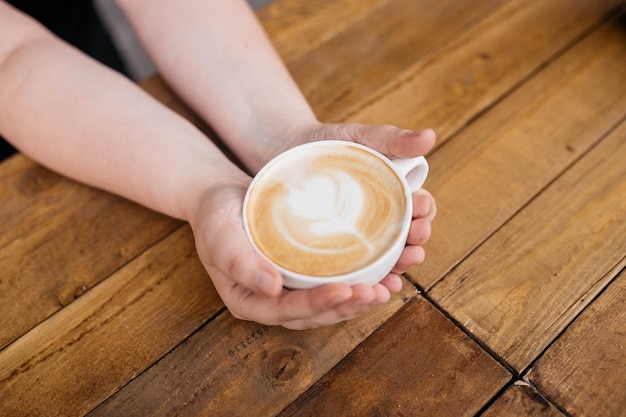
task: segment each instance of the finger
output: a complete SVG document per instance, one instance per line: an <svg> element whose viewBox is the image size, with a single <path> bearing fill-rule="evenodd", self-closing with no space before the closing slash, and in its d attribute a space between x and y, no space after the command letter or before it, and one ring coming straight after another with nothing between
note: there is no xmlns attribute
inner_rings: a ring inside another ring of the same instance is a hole
<svg viewBox="0 0 626 417"><path fill-rule="evenodd" d="M411 132L407 135L407 131L398 129L390 131L385 142L377 146L384 146L382 153L391 158L412 158L418 156L424 155L431 150L435 143L436 139L436 133L431 129L425 129Z"/></svg>
<svg viewBox="0 0 626 417"><path fill-rule="evenodd" d="M390 300L391 296L390 290L385 286L379 283L372 287L375 294L375 299L369 304L373 307L386 303Z"/></svg>
<svg viewBox="0 0 626 417"><path fill-rule="evenodd" d="M422 245L426 243L430 237L431 233L431 222L425 219L414 219L411 223L407 240L408 245Z"/></svg>
<svg viewBox="0 0 626 417"><path fill-rule="evenodd" d="M399 292L402 288L403 282L399 275L396 273L390 272L379 284L387 288L390 293L395 293Z"/></svg>
<svg viewBox="0 0 626 417"><path fill-rule="evenodd" d="M282 326L292 329L308 329L330 325L356 318L370 311L373 307L387 301L390 297L388 290L383 285L376 285L373 287L363 284L358 284L352 287L352 291L353 295L347 300L335 305L331 308L323 310L317 314L292 320L287 320L282 322Z"/></svg>
<svg viewBox="0 0 626 417"><path fill-rule="evenodd" d="M401 274L405 272L415 265L423 263L425 259L425 253L424 249L420 246L406 246L403 251L398 261L394 267L392 272L396 274Z"/></svg>
<svg viewBox="0 0 626 417"><path fill-rule="evenodd" d="M420 189L412 194L413 205L413 209L412 214L414 218L422 218L432 222L436 215L437 210L435 200L433 196L428 191L424 189Z"/></svg>
<svg viewBox="0 0 626 417"><path fill-rule="evenodd" d="M352 289L346 284L330 284L310 290L290 290L284 289L279 297L269 297L262 294L252 292L240 286L235 285L230 287L226 284L220 286L222 291L218 291L227 307L236 318L244 320L250 320L269 325L279 325L298 320L305 320L331 310L352 297Z"/></svg>
<svg viewBox="0 0 626 417"><path fill-rule="evenodd" d="M351 287L353 294L351 298L339 304L335 305L334 309L336 312L337 321L341 321L359 316L367 312L373 307L381 304L389 300L390 294L388 290L383 286L377 284L373 286L362 284L357 284Z"/></svg>
<svg viewBox="0 0 626 417"><path fill-rule="evenodd" d="M351 315L347 315L343 313L339 313L334 308L321 313L313 317L300 319L283 323L282 326L289 329L296 330L302 330L318 328L327 326L354 319L359 317L359 313L354 313Z"/></svg>
<svg viewBox="0 0 626 417"><path fill-rule="evenodd" d="M345 284L328 284L308 290L286 290L277 302L273 320L278 323L283 323L313 317L327 311L335 309L338 306L350 300L354 297L354 292L352 288Z"/></svg>
<svg viewBox="0 0 626 417"><path fill-rule="evenodd" d="M350 140L373 148L391 158L410 158L426 154L434 145L436 138L435 132L431 129L427 129L415 131L400 128L390 125L337 124L335 125L327 125L331 132L330 135L337 139Z"/></svg>

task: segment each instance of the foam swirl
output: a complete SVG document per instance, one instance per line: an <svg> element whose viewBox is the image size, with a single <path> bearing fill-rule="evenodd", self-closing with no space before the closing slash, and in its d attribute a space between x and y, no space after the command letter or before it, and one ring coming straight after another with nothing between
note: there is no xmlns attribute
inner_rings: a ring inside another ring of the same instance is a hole
<svg viewBox="0 0 626 417"><path fill-rule="evenodd" d="M300 224L297 228L304 227L312 235L318 236L323 239L331 239L341 234L350 234L356 237L360 243L371 249L371 245L358 229L357 223L362 214L364 206L364 197L362 188L356 180L346 173L338 169L328 169L326 175L317 174L303 180L301 184L288 186L285 198L288 209L292 216L297 217ZM298 234L292 234L293 225L286 224L285 217L274 216L284 237L296 246L314 253L327 253L329 248L312 246L310 238L304 241L298 240Z"/></svg>
<svg viewBox="0 0 626 417"><path fill-rule="evenodd" d="M369 153L353 147L341 146L339 152L335 147L328 149L320 148L306 154L297 154L273 166L256 183L250 196L247 213L250 230L256 244L270 259L288 269L309 275L324 276L343 274L360 268L370 263L390 246L400 231L406 204L402 185L391 169Z"/></svg>

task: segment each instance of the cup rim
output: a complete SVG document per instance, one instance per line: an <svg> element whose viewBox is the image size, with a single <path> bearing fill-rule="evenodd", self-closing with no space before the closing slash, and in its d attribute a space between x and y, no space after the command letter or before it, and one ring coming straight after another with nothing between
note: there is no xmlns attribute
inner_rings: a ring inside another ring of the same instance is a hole
<svg viewBox="0 0 626 417"><path fill-rule="evenodd" d="M411 191L405 177L389 158L378 151L367 146L358 143L334 139L329 139L298 145L283 152L273 158L262 167L253 178L246 191L242 207L242 215L244 230L250 243L256 252L273 265L283 276L283 283L285 287L297 289L302 288L311 288L325 284L338 283L347 283L351 285L358 283L364 283L372 285L379 282L390 272L397 261L397 257L381 277L368 277L368 274L387 266L390 261L389 257L398 252L398 257L406 244L412 216L412 202ZM378 157L382 161L392 170L402 185L406 202L402 226L394 242L377 258L363 267L343 274L328 276L315 276L305 274L288 269L271 260L257 245L250 231L247 215L247 208L251 193L259 179L274 165L294 152L310 147L327 146L338 146L336 145L358 148Z"/></svg>

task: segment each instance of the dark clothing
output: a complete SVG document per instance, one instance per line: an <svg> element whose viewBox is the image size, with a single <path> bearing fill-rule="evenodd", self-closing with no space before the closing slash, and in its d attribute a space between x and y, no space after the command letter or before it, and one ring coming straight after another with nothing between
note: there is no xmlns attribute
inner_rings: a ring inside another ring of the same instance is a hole
<svg viewBox="0 0 626 417"><path fill-rule="evenodd" d="M12 155L16 152L15 148L11 146L8 142L1 137L0 138L0 162L8 157Z"/></svg>
<svg viewBox="0 0 626 417"><path fill-rule="evenodd" d="M8 3L37 19L52 32L61 38L97 60L125 74L128 73L109 35L101 21L91 0L64 0L60 1L40 0L8 0Z"/></svg>
<svg viewBox="0 0 626 417"><path fill-rule="evenodd" d="M124 74L128 74L125 66L110 37L102 23L91 0L63 0L59 1L41 0L8 0L8 3L35 18L59 37L99 61ZM0 161L15 152L14 148L0 137Z"/></svg>

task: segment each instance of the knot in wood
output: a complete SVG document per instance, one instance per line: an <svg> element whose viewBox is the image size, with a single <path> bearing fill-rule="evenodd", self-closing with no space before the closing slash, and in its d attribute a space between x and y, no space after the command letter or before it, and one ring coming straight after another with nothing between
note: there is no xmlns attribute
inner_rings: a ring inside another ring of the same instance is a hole
<svg viewBox="0 0 626 417"><path fill-rule="evenodd" d="M273 386L282 386L295 378L299 381L311 377L313 370L313 364L311 358L305 351L298 347L283 347L269 353L264 372L265 377Z"/></svg>

